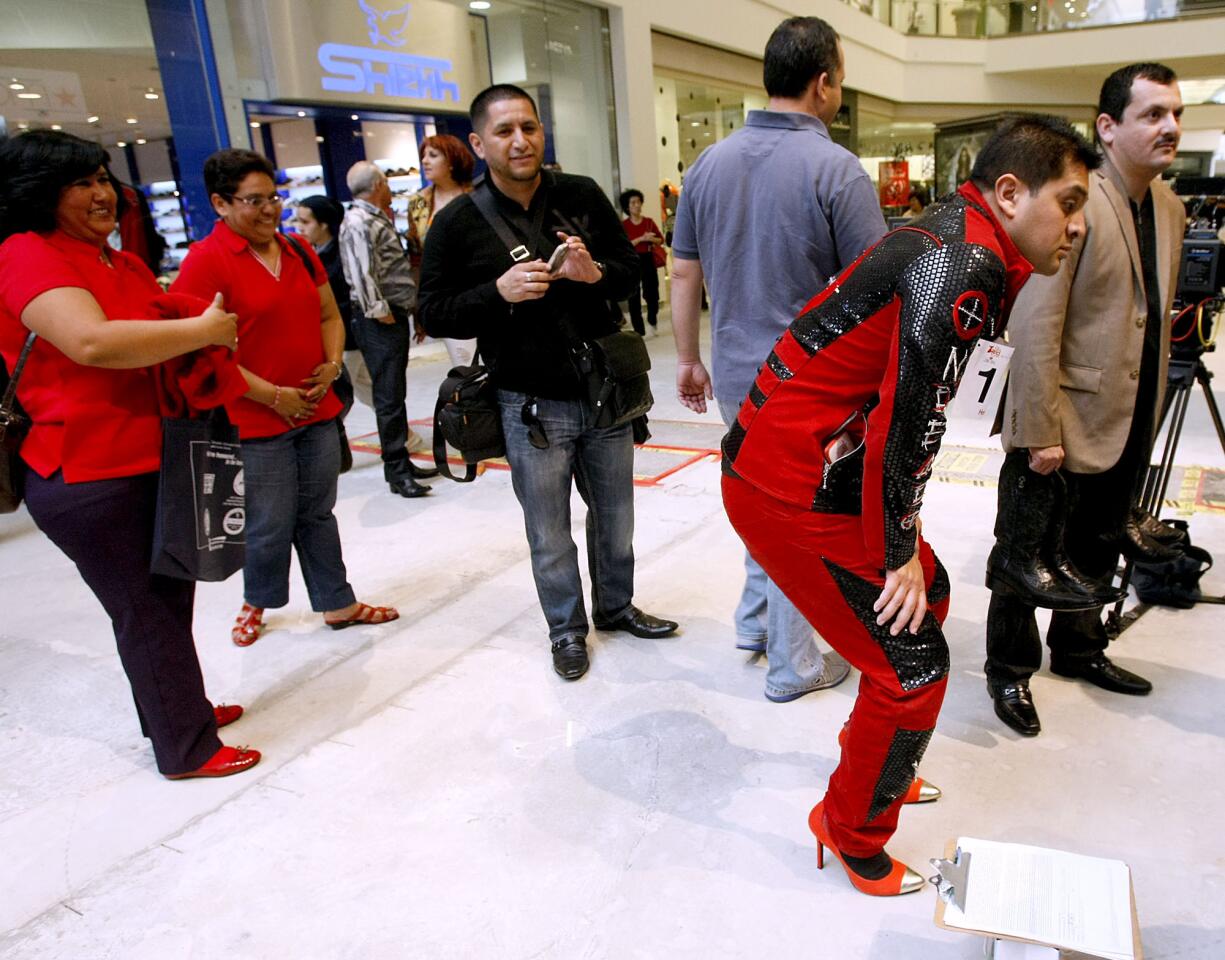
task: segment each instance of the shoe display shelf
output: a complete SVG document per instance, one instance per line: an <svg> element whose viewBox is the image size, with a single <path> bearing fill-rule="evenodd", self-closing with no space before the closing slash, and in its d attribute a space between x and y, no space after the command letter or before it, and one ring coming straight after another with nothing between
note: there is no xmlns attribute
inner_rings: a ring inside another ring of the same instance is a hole
<svg viewBox="0 0 1225 960"><path fill-rule="evenodd" d="M408 197L422 188L422 179L418 168L384 167L380 164L386 175L392 192L392 206L395 217L395 227L402 233L407 231L409 223L407 213Z"/></svg>
<svg viewBox="0 0 1225 960"><path fill-rule="evenodd" d="M163 269L176 270L186 255L190 241L186 229L178 185L174 180L153 182L142 187L148 200L157 231L165 239L167 247L163 261Z"/></svg>
<svg viewBox="0 0 1225 960"><path fill-rule="evenodd" d="M328 194L324 184L322 165L315 164L296 167L289 167L277 172L277 191L285 201L282 211L282 222L290 220L294 215L296 202L310 196Z"/></svg>

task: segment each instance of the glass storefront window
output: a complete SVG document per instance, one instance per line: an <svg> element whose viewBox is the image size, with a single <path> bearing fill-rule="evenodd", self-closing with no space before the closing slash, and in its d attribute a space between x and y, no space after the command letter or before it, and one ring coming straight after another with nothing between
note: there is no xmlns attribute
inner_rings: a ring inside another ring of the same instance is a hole
<svg viewBox="0 0 1225 960"><path fill-rule="evenodd" d="M170 123L147 11L143 3L101 4L92 0L64 0L37 8L17 0L0 0L0 122L0 131L13 135L32 129L61 130L98 143L108 150L114 175L143 194L152 232L141 241L132 229L117 232L113 242L121 247L121 235L154 268L172 269L185 253L187 244ZM163 256L156 251L161 242L167 247Z"/></svg>

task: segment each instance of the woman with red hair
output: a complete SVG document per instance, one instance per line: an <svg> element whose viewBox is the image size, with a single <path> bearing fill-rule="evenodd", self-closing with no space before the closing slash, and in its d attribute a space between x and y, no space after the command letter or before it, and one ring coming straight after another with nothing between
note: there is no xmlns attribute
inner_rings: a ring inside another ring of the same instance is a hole
<svg viewBox="0 0 1225 960"><path fill-rule="evenodd" d="M427 232L437 212L459 196L471 192L475 161L473 156L461 140L449 134L437 134L421 140L420 153L423 178L431 184L408 198L408 209L410 250L415 268L419 269L421 257ZM476 340L458 340L449 338L444 341L453 367L471 365L476 349Z"/></svg>

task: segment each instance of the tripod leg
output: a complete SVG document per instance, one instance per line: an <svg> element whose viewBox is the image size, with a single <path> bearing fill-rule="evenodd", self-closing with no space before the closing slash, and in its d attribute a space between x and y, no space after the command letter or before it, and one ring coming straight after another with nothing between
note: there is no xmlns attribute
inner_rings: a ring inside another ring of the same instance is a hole
<svg viewBox="0 0 1225 960"><path fill-rule="evenodd" d="M1208 408L1214 424L1223 453L1225 451L1225 426L1211 386L1212 375L1206 368L1201 360L1197 365L1196 376L1203 390Z"/></svg>

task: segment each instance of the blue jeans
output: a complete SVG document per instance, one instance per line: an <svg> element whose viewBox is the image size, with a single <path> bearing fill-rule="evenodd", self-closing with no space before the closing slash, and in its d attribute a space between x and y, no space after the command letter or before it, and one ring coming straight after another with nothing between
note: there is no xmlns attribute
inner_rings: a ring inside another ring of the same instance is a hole
<svg viewBox="0 0 1225 960"><path fill-rule="evenodd" d="M784 696L808 689L819 680L824 669L823 655L816 643L815 632L807 620L746 551L745 556L745 583L734 617L738 641L765 641L768 670L765 685L767 694ZM717 397L720 414L729 428L739 411L743 398L726 395Z"/></svg>
<svg viewBox="0 0 1225 960"><path fill-rule="evenodd" d="M550 444L543 450L533 447L521 418L526 395L499 389L498 394L514 490L523 510L534 578L552 642L567 637L584 637L589 633L575 544L571 535L571 478L587 506L586 531L593 614L597 621L613 621L628 611L632 603L634 563L633 442L631 425L601 429L591 426L592 414L584 401L539 399L536 413Z"/></svg>
<svg viewBox="0 0 1225 960"><path fill-rule="evenodd" d="M296 549L312 609L319 612L344 608L355 602L355 595L348 582L334 510L340 459L335 421L329 420L290 430L274 437L242 441L247 518L244 575L244 599L253 606L267 609L283 607L288 603L291 550Z"/></svg>

